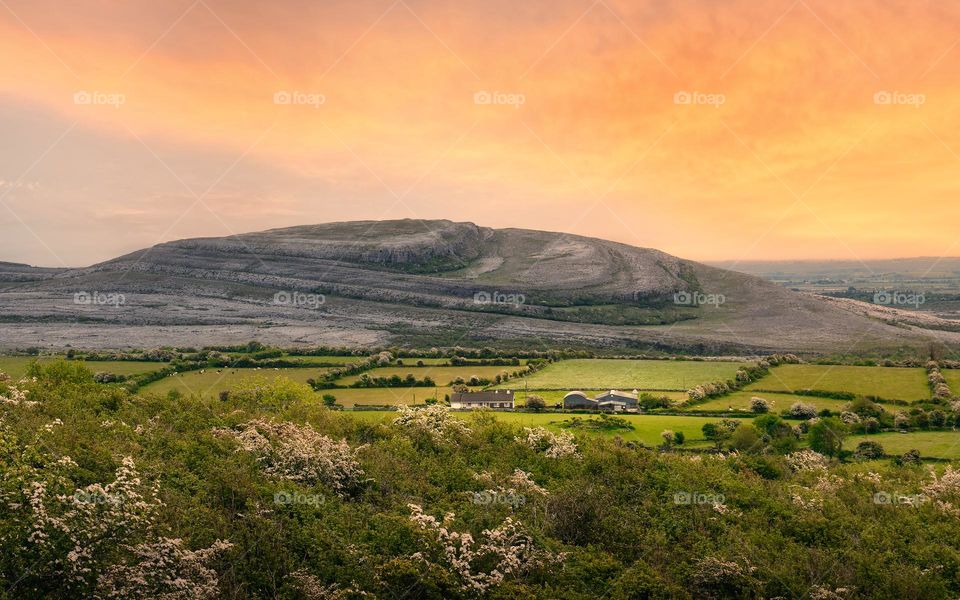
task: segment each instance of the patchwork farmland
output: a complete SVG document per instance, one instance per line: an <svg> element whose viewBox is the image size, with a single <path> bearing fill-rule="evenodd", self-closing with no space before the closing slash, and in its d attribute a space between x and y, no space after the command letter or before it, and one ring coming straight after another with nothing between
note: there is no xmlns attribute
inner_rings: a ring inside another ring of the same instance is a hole
<svg viewBox="0 0 960 600"><path fill-rule="evenodd" d="M928 398L930 394L924 370L919 368L876 367L837 365L787 364L772 369L769 376L745 388L747 391L758 390L792 393L801 390L820 390L834 392L847 392L855 394L897 400L913 401Z"/></svg>
<svg viewBox="0 0 960 600"><path fill-rule="evenodd" d="M760 377L702 399L691 400L690 388L735 380L740 372L757 364L752 360L676 360L577 358L537 364L523 358L517 364L495 365L460 360L454 367L449 357L425 356L388 357L343 355L299 356L272 351L256 355L239 351L223 355L242 364L279 364L283 367L175 367L169 362L134 360L74 360L93 371L118 375L118 384L144 379L138 393L161 396L174 395L213 399L243 386L264 385L283 379L314 388L309 392L318 404L330 396L337 406L360 409L405 405L446 404L456 391L513 390L516 412L495 412L495 417L513 424L540 425L559 432L568 416L559 411L565 395L575 389L592 398L614 389L629 394L636 390L644 407L636 414L623 414L633 429L598 431L602 435L616 435L625 440L655 445L664 429L682 433L687 441L685 447L692 449L705 445L701 427L720 418L749 419L756 415L756 399L761 397L769 414L789 416L792 406L801 405L816 415L846 415L856 401L871 414L882 417L887 429L904 428L907 434L894 431L848 438L847 446L861 437L878 441L891 453L914 448L929 459L953 454L952 439L960 440L951 423L930 406L931 392L924 368L802 364L773 365ZM49 364L63 357L0 356L0 370L16 378L24 377L32 363ZM918 419L921 426L937 428L924 432L903 424L926 410L934 424L924 426L926 415ZM943 369L944 380L954 389L960 389L960 370ZM546 412L530 413L525 406L531 397L542 399ZM355 414L364 419L390 418L390 413L367 410ZM413 386L402 383L411 377L421 383L428 377L434 384ZM366 386L354 387L362 378Z"/></svg>

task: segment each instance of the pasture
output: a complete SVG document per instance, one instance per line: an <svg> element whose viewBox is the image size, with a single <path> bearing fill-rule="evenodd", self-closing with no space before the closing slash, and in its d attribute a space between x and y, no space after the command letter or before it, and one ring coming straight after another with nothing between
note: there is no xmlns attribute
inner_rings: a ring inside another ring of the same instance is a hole
<svg viewBox="0 0 960 600"><path fill-rule="evenodd" d="M698 384L734 378L738 368L749 363L735 362L702 361L636 360L604 359L574 359L557 362L525 378L512 380L500 386L504 389L571 390L575 389L668 390L684 391Z"/></svg>
<svg viewBox="0 0 960 600"><path fill-rule="evenodd" d="M618 436L627 441L641 442L647 445L660 445L663 441L661 434L665 429L683 433L687 439L683 447L701 447L710 444L703 438L701 428L705 423L716 422L716 418L687 416L651 415L617 415L632 423L636 429L598 432L587 432L576 429L567 429L560 426L562 422L576 416L585 419L599 417L583 414L504 412L490 412L499 420L521 427L535 427L540 426L556 432L568 431L577 436L590 435ZM389 411L351 411L343 413L352 417L378 422L390 422L396 417L396 413ZM472 412L454 412L455 416L467 420L471 418Z"/></svg>
<svg viewBox="0 0 960 600"><path fill-rule="evenodd" d="M119 375L131 375L151 372L165 367L167 363L143 361L78 361L71 361L81 363L93 372L107 372ZM25 376L30 365L35 362L47 363L64 358L62 357L8 356L0 358L0 372L6 373L15 379Z"/></svg>
<svg viewBox="0 0 960 600"><path fill-rule="evenodd" d="M918 450L923 458L960 460L960 431L914 431L909 433L891 432L885 432L876 434L851 436L845 440L844 447L849 450L855 450L857 445L863 441L873 441L881 444L886 453L892 455L900 455L912 449Z"/></svg>
<svg viewBox="0 0 960 600"><path fill-rule="evenodd" d="M325 394L333 395L339 405L345 406L368 405L376 405L423 404L428 399L444 400L445 396L454 394L451 387L402 387L400 388L357 388L321 390L317 392L318 399Z"/></svg>
<svg viewBox="0 0 960 600"><path fill-rule="evenodd" d="M348 365L361 363L369 357L363 356L298 356L285 355L277 359L295 363L304 363L310 365ZM242 354L237 354L236 357L242 357Z"/></svg>
<svg viewBox="0 0 960 600"><path fill-rule="evenodd" d="M447 385L459 376L468 381L472 376L492 380L498 375L504 372L510 373L525 369L525 367L513 366L508 367L500 366L461 366L457 367L441 366L427 366L421 367L407 366L399 367L380 367L364 372L372 378L398 376L404 379L409 373L421 381L426 375L433 379L438 385L443 386ZM343 377L335 382L338 386L348 386L360 379L360 374Z"/></svg>
<svg viewBox="0 0 960 600"><path fill-rule="evenodd" d="M797 390L811 389L835 392L849 392L859 395L871 395L886 399L913 401L927 399L931 394L927 383L925 370L920 368L873 367L859 366L796 364L786 364L771 369L769 375L745 387L745 391L763 390L790 393Z"/></svg>
<svg viewBox="0 0 960 600"><path fill-rule="evenodd" d="M778 393L760 392L749 392L739 391L726 396L711 399L704 402L689 406L687 410L696 411L700 410L717 411L731 410L749 412L751 398L760 397L768 401L771 405L770 412L774 414L779 414L797 402L813 405L818 410L828 409L835 412L842 411L851 401L843 400Z"/></svg>
<svg viewBox="0 0 960 600"><path fill-rule="evenodd" d="M941 372L946 380L954 395L960 395L960 369L942 369Z"/></svg>
<svg viewBox="0 0 960 600"><path fill-rule="evenodd" d="M218 369L212 368L201 371L191 371L175 374L149 384L141 388L141 392L165 394L172 390L176 390L185 395L216 396L222 391L230 390L245 378L254 377L263 377L270 381L283 377L303 384L310 378L318 379L327 369L320 368L298 368L276 369L240 368L234 369L228 368Z"/></svg>

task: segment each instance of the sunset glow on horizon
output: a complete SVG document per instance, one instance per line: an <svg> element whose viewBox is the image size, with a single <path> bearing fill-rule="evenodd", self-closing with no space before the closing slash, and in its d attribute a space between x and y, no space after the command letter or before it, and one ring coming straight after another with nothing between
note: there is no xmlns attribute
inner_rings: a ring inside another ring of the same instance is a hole
<svg viewBox="0 0 960 600"><path fill-rule="evenodd" d="M562 231L655 248L694 260L843 259L960 255L960 26L960 6L931 2L877 2L843 6L823 0L634 2L624 0L435 2L425 0L236 2L211 0L125 3L4 0L0 4L0 260L48 266L83 266L163 241L331 221L401 218L469 220L480 225Z"/></svg>

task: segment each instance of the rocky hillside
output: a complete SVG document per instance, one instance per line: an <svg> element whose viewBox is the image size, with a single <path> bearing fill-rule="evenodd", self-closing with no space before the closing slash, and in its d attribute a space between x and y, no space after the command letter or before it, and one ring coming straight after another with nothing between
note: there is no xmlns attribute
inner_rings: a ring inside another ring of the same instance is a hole
<svg viewBox="0 0 960 600"><path fill-rule="evenodd" d="M496 343L544 347L557 345L629 349L661 348L708 352L748 352L772 350L842 352L852 345L864 349L920 348L933 342L953 344L957 335L933 324L898 322L896 314L879 317L858 307L784 289L752 276L702 265L655 250L574 235L521 229L495 229L448 221L401 220L348 222L294 227L219 238L198 238L165 243L83 269L43 270L0 265L0 326L6 346L65 345L86 346L225 343L255 338L283 343L411 343L423 346Z"/></svg>

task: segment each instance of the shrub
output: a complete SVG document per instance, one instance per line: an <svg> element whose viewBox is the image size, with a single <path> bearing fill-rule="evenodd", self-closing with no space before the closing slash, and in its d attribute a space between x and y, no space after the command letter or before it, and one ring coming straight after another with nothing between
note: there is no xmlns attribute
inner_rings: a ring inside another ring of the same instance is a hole
<svg viewBox="0 0 960 600"><path fill-rule="evenodd" d="M872 441L864 441L859 443L854 453L855 458L862 460L872 460L882 458L884 454L884 450L880 443Z"/></svg>
<svg viewBox="0 0 960 600"><path fill-rule="evenodd" d="M719 450L724 441L728 440L739 425L739 421L726 419L716 423L707 423L702 426L701 430L705 438L713 442Z"/></svg>
<svg viewBox="0 0 960 600"><path fill-rule="evenodd" d="M770 409L770 405L768 401L760 397L752 397L750 402L750 406L751 412L760 414L761 413L768 413Z"/></svg>
<svg viewBox="0 0 960 600"><path fill-rule="evenodd" d="M541 427L532 428L523 427L524 435L516 437L515 441L522 444L535 451L540 452L550 458L560 458L570 456L577 456L577 448L573 434L565 432L555 434Z"/></svg>
<svg viewBox="0 0 960 600"><path fill-rule="evenodd" d="M482 594L500 585L507 579L519 577L540 566L561 561L562 557L537 548L533 540L520 523L508 516L497 528L484 530L480 540L475 540L469 532L460 533L452 529L455 513L447 513L441 522L432 516L424 514L421 506L410 504L411 519L428 537L428 555L420 555L424 562L430 562L454 575L458 579L463 592Z"/></svg>
<svg viewBox="0 0 960 600"><path fill-rule="evenodd" d="M848 432L847 426L841 421L835 417L823 418L818 422L810 427L808 434L810 448L815 451L830 457L839 455L842 449L843 442Z"/></svg>
<svg viewBox="0 0 960 600"><path fill-rule="evenodd" d="M426 435L436 442L450 442L455 441L461 436L471 432L470 428L462 420L455 418L445 406L437 405L432 405L421 408L412 408L401 404L398 409L399 415L393 422L397 427L413 432Z"/></svg>
<svg viewBox="0 0 960 600"><path fill-rule="evenodd" d="M799 419L810 419L817 416L817 411L815 406L801 402L795 402L790 408L788 412L788 416Z"/></svg>
<svg viewBox="0 0 960 600"><path fill-rule="evenodd" d="M827 469L827 459L821 454L812 450L802 450L793 453L786 456L786 461L793 471L797 472L810 471L818 471Z"/></svg>
<svg viewBox="0 0 960 600"><path fill-rule="evenodd" d="M921 464L921 456L919 451L915 449L911 449L894 460L894 463L898 465L917 465Z"/></svg>
<svg viewBox="0 0 960 600"><path fill-rule="evenodd" d="M254 454L264 473L308 485L322 483L331 487L339 495L343 495L358 484L364 474L356 455L363 447L351 449L344 439L338 442L316 432L310 424L300 425L289 422L276 422L261 420L254 420L240 426L237 430L215 430L219 433L233 438L240 443L238 450Z"/></svg>
<svg viewBox="0 0 960 600"><path fill-rule="evenodd" d="M133 564L111 565L99 578L98 598L160 598L172 600L212 600L220 597L218 573L209 565L219 555L234 545L218 539L211 547L195 551L185 548L182 539L159 538L155 541L140 544L131 549L135 557Z"/></svg>
<svg viewBox="0 0 960 600"><path fill-rule="evenodd" d="M671 402L667 396L654 396L648 393L641 393L639 400L639 407L645 410L651 410L661 408L670 408Z"/></svg>
<svg viewBox="0 0 960 600"><path fill-rule="evenodd" d="M698 593L698 597L710 599L757 597L759 591L753 575L755 569L749 566L743 566L739 563L708 556L698 561L694 568L692 576L693 587Z"/></svg>
<svg viewBox="0 0 960 600"><path fill-rule="evenodd" d="M539 396L534 395L527 396L525 405L527 409L533 410L538 412L543 410L546 408L546 404L543 398Z"/></svg>
<svg viewBox="0 0 960 600"><path fill-rule="evenodd" d="M742 452L759 452L763 447L760 436L757 429L751 424L744 423L740 425L735 429L730 438L729 443L730 448Z"/></svg>
<svg viewBox="0 0 960 600"><path fill-rule="evenodd" d="M664 447L670 448L675 442L675 433L671 430L664 430L661 434L661 436L664 441Z"/></svg>

